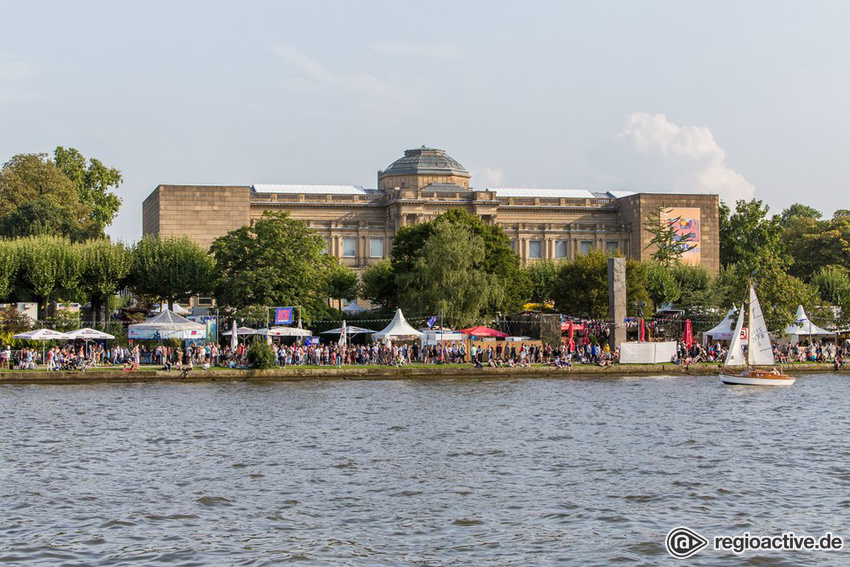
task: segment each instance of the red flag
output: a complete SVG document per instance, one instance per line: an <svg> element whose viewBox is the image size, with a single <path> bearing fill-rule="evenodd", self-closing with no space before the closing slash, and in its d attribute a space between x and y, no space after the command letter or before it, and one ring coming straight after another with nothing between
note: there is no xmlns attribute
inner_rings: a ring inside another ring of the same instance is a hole
<svg viewBox="0 0 850 567"><path fill-rule="evenodd" d="M643 318L641 318L639 324L639 342L645 342L646 338L645 322Z"/></svg>
<svg viewBox="0 0 850 567"><path fill-rule="evenodd" d="M571 319L568 326L568 348L572 351L575 347L575 342L573 338L574 330L574 324Z"/></svg>
<svg viewBox="0 0 850 567"><path fill-rule="evenodd" d="M692 346L694 342L692 325L690 319L686 319L685 323L683 341L684 345L688 348Z"/></svg>

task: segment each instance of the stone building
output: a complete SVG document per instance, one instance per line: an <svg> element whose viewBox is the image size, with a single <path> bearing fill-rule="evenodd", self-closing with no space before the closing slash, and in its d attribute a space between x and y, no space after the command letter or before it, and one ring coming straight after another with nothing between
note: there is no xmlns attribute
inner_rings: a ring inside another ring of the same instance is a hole
<svg viewBox="0 0 850 567"><path fill-rule="evenodd" d="M346 185L257 185L233 186L193 185L159 185L143 203L143 234L189 236L204 246L228 231L250 223L267 211L285 211L317 231L327 242L327 251L355 270L390 255L394 234L403 226L427 221L448 210L459 207L505 229L524 264L539 259L568 259L595 249L639 259L648 257L652 251L646 247L651 237L645 227L647 217L662 207L683 234L692 234L697 247L685 255L685 261L703 265L715 272L719 269L718 196L713 194L635 193L620 191L596 192L568 189L500 188L472 188L469 171L442 150L424 147L405 151L404 155L377 174L377 189Z"/></svg>

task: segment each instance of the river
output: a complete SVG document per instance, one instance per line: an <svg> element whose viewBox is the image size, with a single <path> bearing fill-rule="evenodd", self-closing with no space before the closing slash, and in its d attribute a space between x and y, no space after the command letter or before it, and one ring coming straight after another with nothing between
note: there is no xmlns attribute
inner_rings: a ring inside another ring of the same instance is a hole
<svg viewBox="0 0 850 567"><path fill-rule="evenodd" d="M787 531L818 536L829 530L850 542L850 417L850 381L845 376L803 375L793 387L772 389L722 386L715 377L667 377L345 382L66 385L0 385L0 563L27 565L381 565L673 565L663 545L667 530L683 524L706 536L752 533L777 535ZM701 565L782 565L846 563L843 552L749 552L736 561L731 553L706 549L694 558Z"/></svg>

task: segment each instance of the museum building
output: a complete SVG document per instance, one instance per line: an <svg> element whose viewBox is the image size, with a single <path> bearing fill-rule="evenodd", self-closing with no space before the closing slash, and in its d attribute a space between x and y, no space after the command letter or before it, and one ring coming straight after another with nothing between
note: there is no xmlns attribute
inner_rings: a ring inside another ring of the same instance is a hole
<svg viewBox="0 0 850 567"><path fill-rule="evenodd" d="M668 219L677 219L677 228L697 246L685 255L685 262L702 265L715 273L719 268L718 199L717 194L671 193L635 193L624 191L593 192L584 190L544 188L476 188L470 185L471 174L443 150L424 147L410 150L377 174L377 189L350 185L159 185L143 202L143 235L188 236L207 248L215 238L258 219L266 211L285 211L317 231L327 242L327 252L339 257L344 264L358 270L390 254L394 236L401 227L427 221L451 209L461 208L505 229L523 263L544 259L569 259L596 249L637 259L647 258L652 251L648 246L651 236L645 226L648 217L661 207Z"/></svg>

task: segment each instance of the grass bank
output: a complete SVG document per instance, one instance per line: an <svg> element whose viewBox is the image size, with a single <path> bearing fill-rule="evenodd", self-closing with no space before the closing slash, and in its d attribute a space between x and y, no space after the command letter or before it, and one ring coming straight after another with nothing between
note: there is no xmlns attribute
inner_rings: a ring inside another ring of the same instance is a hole
<svg viewBox="0 0 850 567"><path fill-rule="evenodd" d="M719 364L699 364L685 367L673 364L639 365L616 365L608 367L589 365L577 365L570 368L560 369L545 365L535 365L530 368L473 368L468 365L427 365L415 364L397 368L382 366L353 366L333 367L303 366L260 371L252 370L217 368L207 370L193 369L185 378L179 370L164 371L154 367L144 367L132 372L124 372L119 368L98 368L85 371L53 371L33 370L0 372L0 383L43 384L68 384L175 381L186 382L236 381L298 381L321 380L383 380L451 378L470 379L548 378L572 376L590 376L609 377L663 375L716 375L720 368ZM833 365L817 363L795 363L782 366L785 371L793 375L809 373L834 373Z"/></svg>

